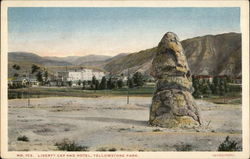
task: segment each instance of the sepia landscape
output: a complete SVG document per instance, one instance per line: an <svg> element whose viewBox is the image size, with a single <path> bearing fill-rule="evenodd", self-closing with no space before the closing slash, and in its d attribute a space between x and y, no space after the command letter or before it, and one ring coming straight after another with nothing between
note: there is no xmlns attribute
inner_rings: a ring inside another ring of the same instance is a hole
<svg viewBox="0 0 250 159"><path fill-rule="evenodd" d="M242 151L242 52L241 32L229 27L228 32L214 33L208 32L179 40L183 32L172 32L167 28L158 34L158 40L154 41L153 47L149 47L133 52L126 50L111 54L103 53L91 53L79 55L62 56L58 53L43 54L38 52L32 52L22 46L24 51L17 51L14 45L8 50L8 151ZM135 41L139 45L141 41ZM93 46L99 46L95 42Z"/></svg>

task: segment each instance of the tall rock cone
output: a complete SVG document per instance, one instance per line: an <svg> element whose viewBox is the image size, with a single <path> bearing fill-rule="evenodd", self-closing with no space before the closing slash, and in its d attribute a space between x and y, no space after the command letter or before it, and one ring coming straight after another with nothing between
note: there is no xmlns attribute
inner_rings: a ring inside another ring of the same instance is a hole
<svg viewBox="0 0 250 159"><path fill-rule="evenodd" d="M154 94L152 100L152 104L150 110L150 117L149 122L151 125L171 128L174 127L183 127L194 126L200 124L201 126L200 115L199 110L196 104L192 95L191 95L193 91L191 75L183 49L181 44L176 34L171 32L167 32L163 37L158 46L158 50L156 55L152 63L152 68L151 75L155 78L157 82Z"/></svg>

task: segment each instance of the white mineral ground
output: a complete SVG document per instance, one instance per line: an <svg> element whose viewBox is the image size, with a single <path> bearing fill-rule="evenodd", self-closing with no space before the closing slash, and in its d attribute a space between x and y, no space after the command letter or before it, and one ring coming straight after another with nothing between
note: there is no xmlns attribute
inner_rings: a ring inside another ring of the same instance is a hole
<svg viewBox="0 0 250 159"><path fill-rule="evenodd" d="M21 150L30 151L44 151L49 150L56 151L57 147L54 144L61 141L66 138L73 141L82 146L88 146L88 151L96 151L102 149L107 149L116 148L117 151L176 151L181 145L190 145L192 151L216 151L220 143L224 141L227 136L241 143L242 132L241 121L241 105L219 104L210 103L202 100L197 100L197 103L201 109L202 116L204 120L204 126L200 128L186 129L171 129L155 127L150 127L147 123L149 116L149 109L151 102L151 97L130 97L130 105L126 104L126 97L111 97L89 98L61 97L50 97L48 98L35 98L31 99L31 107L27 108L27 99L19 99L9 100L8 121L9 151L17 151ZM23 135L27 136L30 142L17 141L17 137Z"/></svg>

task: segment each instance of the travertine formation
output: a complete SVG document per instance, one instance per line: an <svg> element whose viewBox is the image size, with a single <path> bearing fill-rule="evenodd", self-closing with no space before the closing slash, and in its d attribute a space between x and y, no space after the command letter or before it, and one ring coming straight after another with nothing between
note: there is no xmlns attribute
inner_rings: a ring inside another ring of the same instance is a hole
<svg viewBox="0 0 250 159"><path fill-rule="evenodd" d="M197 125L197 123L201 124L200 119L199 110L191 94L192 94L193 90L191 76L190 72L184 52L181 44L176 34L168 31L163 37L158 46L158 50L155 58L152 63L152 69L151 73L153 77L157 80L156 88L153 96L152 103L150 110L150 116L149 123L152 125L164 127L181 127Z"/></svg>

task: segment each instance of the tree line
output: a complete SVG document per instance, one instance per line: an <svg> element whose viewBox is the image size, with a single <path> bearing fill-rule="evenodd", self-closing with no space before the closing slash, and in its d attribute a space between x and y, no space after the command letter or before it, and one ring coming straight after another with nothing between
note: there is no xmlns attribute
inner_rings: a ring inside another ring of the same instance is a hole
<svg viewBox="0 0 250 159"><path fill-rule="evenodd" d="M195 98L199 98L202 96L206 96L208 97L212 95L218 95L223 96L227 93L231 91L233 91L232 90L229 84L231 80L230 79L229 77L214 77L211 83L209 80L201 79L199 79L195 77L192 78L192 79L194 90L193 95Z"/></svg>
<svg viewBox="0 0 250 159"><path fill-rule="evenodd" d="M43 69L40 67L34 64L31 67L31 71L26 70L26 75L22 75L22 77L27 77L25 78L31 79L31 76L35 76L36 80L42 85L48 84L49 82L49 74L47 70ZM15 71L13 76L16 80L19 76L20 78L19 72L22 68L19 65L15 64L13 65L12 66L12 67L14 70ZM27 87L28 82L26 85L23 85L19 83L15 83L11 85L9 85L9 88L14 88L12 89L18 88L22 88Z"/></svg>
<svg viewBox="0 0 250 159"><path fill-rule="evenodd" d="M100 90L111 89L124 88L122 87L127 86L130 88L138 88L143 86L145 82L145 80L142 74L143 73L137 72L133 74L132 77L128 77L127 81L125 83L122 78L116 78L111 76L107 78L108 77L103 76L100 82L95 78L97 77L93 76L91 81L78 81L78 85L82 85L82 89L87 89ZM89 86L91 87L88 87Z"/></svg>

